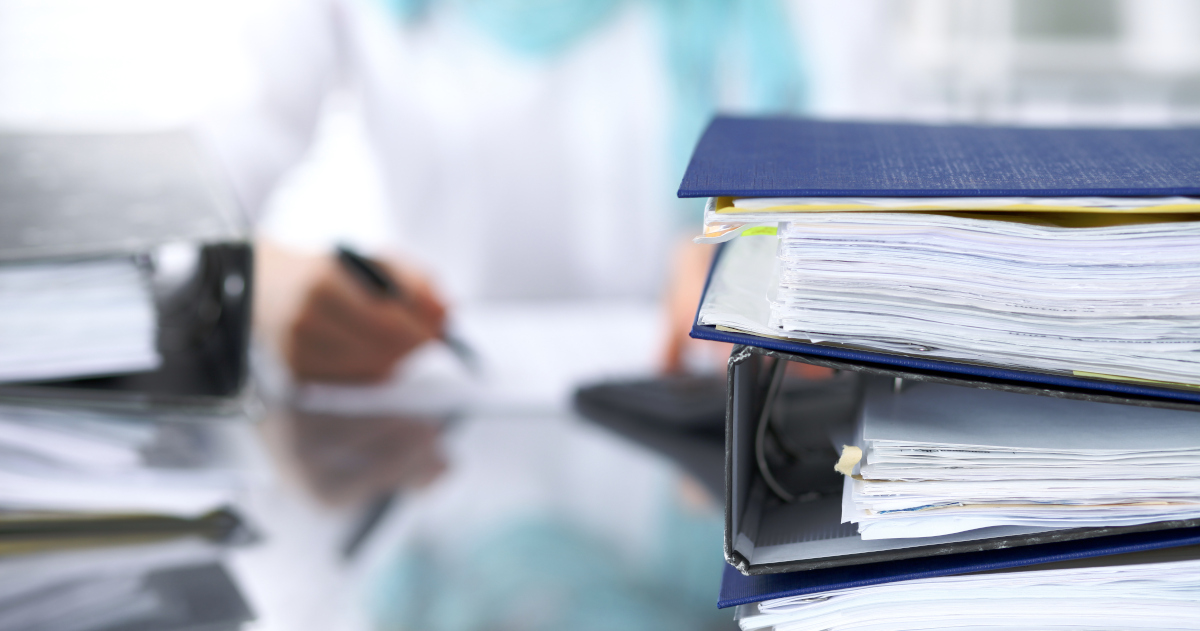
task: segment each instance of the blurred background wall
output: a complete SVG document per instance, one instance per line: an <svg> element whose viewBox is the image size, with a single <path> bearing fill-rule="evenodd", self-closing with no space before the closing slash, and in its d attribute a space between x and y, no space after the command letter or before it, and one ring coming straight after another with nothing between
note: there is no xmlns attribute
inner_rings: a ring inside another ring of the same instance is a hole
<svg viewBox="0 0 1200 631"><path fill-rule="evenodd" d="M791 0L788 5L808 86L808 114L821 117L1038 124L1159 125L1200 123L1200 1L1186 0ZM0 0L0 127L62 129L137 129L184 125L247 100L258 83L247 46L256 28L282 0ZM318 248L340 239L371 246L392 241L395 228L383 208L377 179L352 99L332 99L306 163L291 175L270 204L262 230L288 244ZM729 97L720 106L736 112L741 104Z"/></svg>
<svg viewBox="0 0 1200 631"><path fill-rule="evenodd" d="M864 0L834 3L813 0L794 3L795 19L803 31L813 77L813 113L820 116L1045 124L1154 125L1196 123L1200 118L1200 2L1189 0L903 0L887 2Z"/></svg>
<svg viewBox="0 0 1200 631"><path fill-rule="evenodd" d="M1063 123L1073 122L1156 124L1195 122L1200 116L1200 2L1190 0L790 0L789 5L810 79L811 112L818 116ZM190 120L212 108L232 103L253 87L254 77L245 57L246 28L279 0L0 0L0 123L9 126L162 126Z"/></svg>

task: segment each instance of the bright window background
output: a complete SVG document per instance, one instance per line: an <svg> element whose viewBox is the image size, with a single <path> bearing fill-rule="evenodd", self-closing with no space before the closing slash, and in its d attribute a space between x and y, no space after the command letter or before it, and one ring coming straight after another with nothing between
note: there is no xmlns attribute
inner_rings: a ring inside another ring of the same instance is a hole
<svg viewBox="0 0 1200 631"><path fill-rule="evenodd" d="M813 111L821 116L1053 124L1105 124L1156 125L1200 122L1200 3L1190 0L852 0L842 2L815 0L794 3L813 77Z"/></svg>
<svg viewBox="0 0 1200 631"><path fill-rule="evenodd" d="M1096 121L1159 123L1200 120L1200 3L1188 0L795 0L790 3L812 80L814 112L823 116L948 118L969 120ZM272 0L0 0L0 124L7 126L118 128L170 126L191 120L212 108L234 104L254 88L254 74L245 54L247 27Z"/></svg>
<svg viewBox="0 0 1200 631"><path fill-rule="evenodd" d="M810 112L821 117L1045 124L1155 125L1200 123L1200 2L1189 0L792 0L789 4L810 83ZM278 0L0 0L0 128L125 130L185 125L215 110L233 107L253 95L257 79L246 46L256 24ZM283 241L309 249L346 239L372 249L388 244L391 229L352 99L332 102L307 160L286 179L268 209L261 229Z"/></svg>
<svg viewBox="0 0 1200 631"><path fill-rule="evenodd" d="M254 79L243 48L245 29L257 4L251 0L0 0L0 126L17 127L87 129L135 129L176 126L191 121L210 109L237 102L252 89Z"/></svg>
<svg viewBox="0 0 1200 631"><path fill-rule="evenodd" d="M248 44L278 0L0 0L0 128L81 131L130 131L188 126L215 112L236 108L255 94L257 77ZM307 160L282 182L259 228L278 240L304 249L319 249L346 240L371 250L387 246L393 233L382 199L376 174L353 103L344 98L330 101Z"/></svg>

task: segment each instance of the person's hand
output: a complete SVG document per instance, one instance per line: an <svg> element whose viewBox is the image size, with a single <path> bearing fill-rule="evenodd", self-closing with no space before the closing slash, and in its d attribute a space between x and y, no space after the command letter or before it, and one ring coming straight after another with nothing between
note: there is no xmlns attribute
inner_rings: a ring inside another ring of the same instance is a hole
<svg viewBox="0 0 1200 631"><path fill-rule="evenodd" d="M666 291L665 309L667 318L666 342L661 364L663 371L669 374L677 374L687 372L723 372L731 348L729 344L694 339L689 336L715 250L715 246L695 244L689 240L678 243L674 253L670 278Z"/></svg>
<svg viewBox="0 0 1200 631"><path fill-rule="evenodd" d="M305 256L268 244L259 244L260 285L264 313L260 318L269 337L273 337L283 357L297 380L354 383L378 382L386 378L398 360L420 345L441 335L445 318L445 308L426 280L396 264L385 264L390 274L405 291L406 299L402 301L375 296L330 256Z"/></svg>

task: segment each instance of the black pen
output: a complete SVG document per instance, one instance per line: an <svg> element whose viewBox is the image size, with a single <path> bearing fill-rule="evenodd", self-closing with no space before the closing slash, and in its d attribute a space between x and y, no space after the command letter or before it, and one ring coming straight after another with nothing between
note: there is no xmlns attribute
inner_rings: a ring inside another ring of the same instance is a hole
<svg viewBox="0 0 1200 631"><path fill-rule="evenodd" d="M376 295L399 301L407 305L412 306L412 297L387 272L379 263L356 252L348 246L340 245L337 248L337 258L340 264L366 288ZM460 339L444 331L440 339L472 373L477 373L479 366L477 356L472 349Z"/></svg>
<svg viewBox="0 0 1200 631"><path fill-rule="evenodd" d="M343 544L341 550L342 558L347 561L352 560L374 531L399 500L400 492L389 492L382 494L370 503L354 525L347 540Z"/></svg>

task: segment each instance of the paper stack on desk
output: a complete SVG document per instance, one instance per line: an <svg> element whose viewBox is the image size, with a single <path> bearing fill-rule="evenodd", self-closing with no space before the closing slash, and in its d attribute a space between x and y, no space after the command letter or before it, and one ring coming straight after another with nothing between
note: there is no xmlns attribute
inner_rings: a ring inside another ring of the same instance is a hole
<svg viewBox="0 0 1200 631"><path fill-rule="evenodd" d="M849 479L842 520L857 523L863 540L937 536L992 526L1037 526L1049 528L1121 526L1200 517L1200 418L1193 412L1069 400L917 382L895 392L878 384L867 392L862 412L860 475Z"/></svg>
<svg viewBox="0 0 1200 631"><path fill-rule="evenodd" d="M679 190L680 197L710 196L700 241L711 242L758 234L779 235L778 265L768 286L769 317L739 330L833 347L1077 377L1155 384L1200 386L1200 229L1199 130L1026 129L998 127L852 123L779 119L717 118L703 136Z"/></svg>
<svg viewBox="0 0 1200 631"><path fill-rule="evenodd" d="M0 406L0 510L7 514L22 513L93 515L161 515L194 519L231 503L240 481L228 461L230 457L219 426L161 423L81 410L63 410Z"/></svg>
<svg viewBox="0 0 1200 631"><path fill-rule="evenodd" d="M716 257L691 335L737 345L730 359L726 462L726 570L719 603L738 607L742 629L999 629L1190 629L1200 614L1197 555L1135 562L1119 556L1134 551L1185 549L1200 540L1200 266L1200 129L1067 129L839 122L780 118L717 118L704 133L680 186L679 197L710 197L699 242L727 242ZM787 418L774 398L788 374L786 361L860 372L867 387L856 437L842 455L843 492L818 493L778 434L815 419ZM1044 564L1091 557L1090 566L1050 569Z"/></svg>
<svg viewBox="0 0 1200 631"><path fill-rule="evenodd" d="M222 548L246 539L250 533L230 506L240 486L227 438L215 424L157 422L85 410L0 406L0 629L76 629L80 631L180 631L199 628L234 631L252 617L246 603L222 565Z"/></svg>
<svg viewBox="0 0 1200 631"><path fill-rule="evenodd" d="M794 219L781 230L779 286L773 302L770 324L784 335L821 342L963 360L1080 373L1108 374L1151 380L1200 384L1200 222L1169 216L1095 214L1012 214L820 213Z"/></svg>
<svg viewBox="0 0 1200 631"><path fill-rule="evenodd" d="M131 257L45 263L29 263L0 266L0 381L26 381L135 372L155 369L161 361L156 347L156 313L148 281Z"/></svg>
<svg viewBox="0 0 1200 631"><path fill-rule="evenodd" d="M1179 216L940 214L838 212L806 213L780 225L778 248L768 261L758 254L751 265L732 263L711 288L711 303L761 303L756 313L724 318L708 309L700 323L720 324L755 333L899 353L1092 376L1113 376L1173 383L1200 383L1200 221L1179 221ZM767 247L736 243L738 250Z"/></svg>

